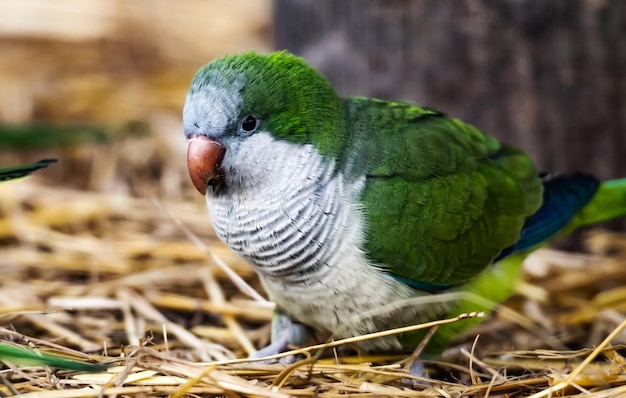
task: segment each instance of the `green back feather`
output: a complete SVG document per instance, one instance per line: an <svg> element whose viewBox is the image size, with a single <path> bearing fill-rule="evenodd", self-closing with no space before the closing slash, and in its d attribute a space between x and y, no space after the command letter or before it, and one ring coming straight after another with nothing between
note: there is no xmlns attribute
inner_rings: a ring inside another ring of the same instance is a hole
<svg viewBox="0 0 626 398"><path fill-rule="evenodd" d="M371 258L402 278L438 285L458 284L467 281L484 269L501 250L517 241L526 218L537 210L541 203L542 185L529 157L520 150L505 146L471 126L432 110L409 104L355 98L348 99L350 112L349 122L353 146L345 149L354 155L346 163L346 168L367 173L366 186L362 198L368 223L366 249Z"/></svg>
<svg viewBox="0 0 626 398"><path fill-rule="evenodd" d="M493 305L487 305L479 303L467 296L455 303L448 316L453 316L474 311L492 311L495 304L503 301L515 292L524 260L536 247L503 259L494 264L475 278L462 286L459 290L468 293L487 299ZM603 182L591 201L574 217L570 223L560 234L565 234L579 228L621 217L626 216L626 178ZM425 356L430 357L438 357L449 344L452 339L460 333L481 322L482 318L475 318L441 326L430 341L425 350ZM408 345L413 345L419 342L420 335L406 335Z"/></svg>

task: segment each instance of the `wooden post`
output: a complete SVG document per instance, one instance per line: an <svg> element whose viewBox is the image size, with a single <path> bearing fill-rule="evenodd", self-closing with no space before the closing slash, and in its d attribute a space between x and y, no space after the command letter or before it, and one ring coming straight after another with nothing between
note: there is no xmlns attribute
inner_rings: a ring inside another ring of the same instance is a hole
<svg viewBox="0 0 626 398"><path fill-rule="evenodd" d="M274 0L276 46L304 56L327 76L342 95L363 95L389 99L403 99L432 107L473 124L488 133L528 151L542 170L567 172L578 170L592 173L602 178L626 177L626 2L616 0L426 0Z"/></svg>

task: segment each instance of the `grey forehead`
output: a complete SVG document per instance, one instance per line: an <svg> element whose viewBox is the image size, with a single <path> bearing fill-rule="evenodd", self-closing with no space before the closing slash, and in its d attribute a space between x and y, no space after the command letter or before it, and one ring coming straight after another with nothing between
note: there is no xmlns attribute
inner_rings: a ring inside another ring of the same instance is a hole
<svg viewBox="0 0 626 398"><path fill-rule="evenodd" d="M192 85L187 95L183 111L183 124L187 135L194 133L205 133L222 131L227 128L238 115L242 102L240 91L244 83L236 82L229 85L206 84L208 83Z"/></svg>

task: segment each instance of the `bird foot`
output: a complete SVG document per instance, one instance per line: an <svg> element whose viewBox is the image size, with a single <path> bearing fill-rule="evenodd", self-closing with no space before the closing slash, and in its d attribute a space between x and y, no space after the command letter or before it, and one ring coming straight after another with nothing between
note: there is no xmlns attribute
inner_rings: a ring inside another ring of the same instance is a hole
<svg viewBox="0 0 626 398"><path fill-rule="evenodd" d="M290 346L305 346L311 341L313 334L310 328L298 322L293 320L279 310L275 310L272 322L272 342L267 346L251 354L248 358L263 358L273 356L288 351ZM262 363L278 363L289 364L293 363L298 359L296 355L291 355L275 359L261 360Z"/></svg>
<svg viewBox="0 0 626 398"><path fill-rule="evenodd" d="M250 354L249 358L262 358L269 357L285 352L289 350L289 345L290 343L288 338L281 338L280 340L274 341L270 344ZM283 357L274 359L260 360L259 363L269 364L279 362L277 363L288 364L294 363L297 359L295 355L291 355Z"/></svg>

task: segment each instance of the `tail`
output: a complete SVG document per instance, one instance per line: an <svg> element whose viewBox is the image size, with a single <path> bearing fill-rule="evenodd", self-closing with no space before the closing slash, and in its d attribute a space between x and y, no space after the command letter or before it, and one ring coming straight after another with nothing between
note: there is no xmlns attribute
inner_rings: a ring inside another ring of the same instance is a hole
<svg viewBox="0 0 626 398"><path fill-rule="evenodd" d="M542 206L526 222L522 229L520 239L513 245L503 250L494 261L496 262L506 257L517 253L521 253L545 243L553 237L562 233L582 209L589 205L597 194L601 183L593 177L582 173L561 175L543 175L542 180L544 186Z"/></svg>
<svg viewBox="0 0 626 398"><path fill-rule="evenodd" d="M26 177L36 170L47 167L48 165L57 161L56 159L44 159L34 163L21 165L17 166L0 168L0 182L4 182L7 181Z"/></svg>
<svg viewBox="0 0 626 398"><path fill-rule="evenodd" d="M552 237L568 233L578 228L626 216L626 178L599 183L592 177L580 174L574 174L544 179L544 203L541 209L527 221L519 243L503 251L494 264L465 285L461 290L485 298L494 302L501 302L515 292L519 273L526 255L536 247L544 243ZM440 326L424 351L426 357L438 357L454 336L480 322L482 318L472 318L464 321ZM449 315L451 316L474 311L490 311L494 308L464 298L458 302Z"/></svg>
<svg viewBox="0 0 626 398"><path fill-rule="evenodd" d="M579 211L572 219L565 229L565 233L572 231L578 228L626 216L626 178L622 178L603 182L596 193L588 204Z"/></svg>

